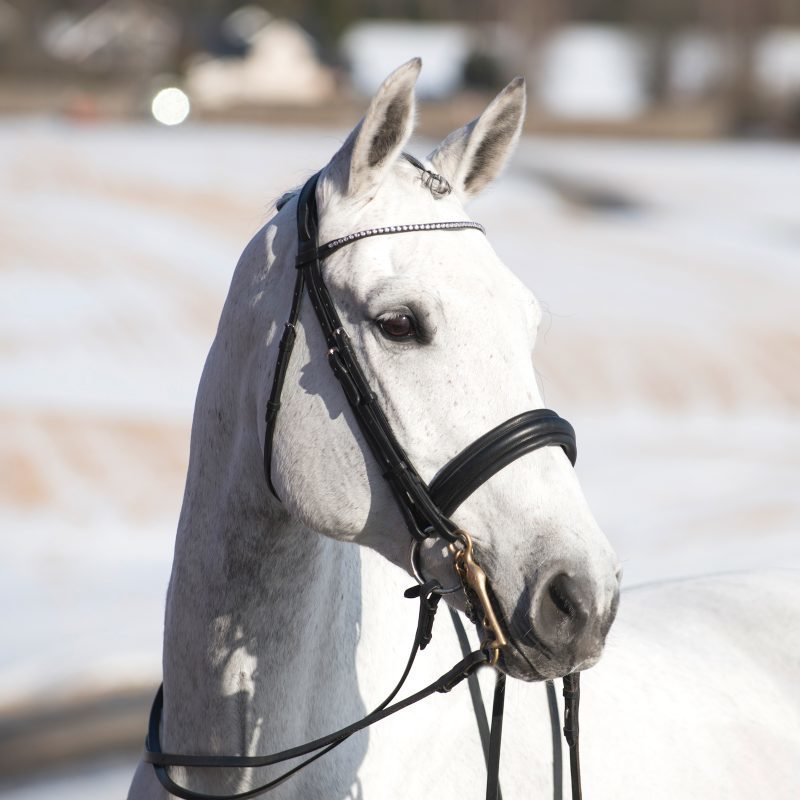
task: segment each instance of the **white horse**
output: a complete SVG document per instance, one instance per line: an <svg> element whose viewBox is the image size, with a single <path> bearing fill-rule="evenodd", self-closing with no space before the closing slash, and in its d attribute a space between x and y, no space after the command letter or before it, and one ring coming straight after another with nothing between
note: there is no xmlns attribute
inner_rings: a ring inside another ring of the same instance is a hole
<svg viewBox="0 0 800 800"><path fill-rule="evenodd" d="M199 389L192 432L191 455L166 611L161 739L165 752L232 755L276 752L331 732L363 716L382 699L400 673L414 632L417 609L401 597L409 582L410 534L326 360L326 344L306 297L283 392L271 459L276 498L269 492L262 469L265 405L295 279L296 201L290 198L250 243L239 262ZM584 782L588 797L719 797L786 796L797 775L798 713L790 683L797 666L797 631L783 610L799 593L786 579L729 578L632 592L626 599L603 664L584 678ZM368 238L325 260L325 279L380 403L417 469L428 482L448 459L497 423L541 404L530 356L540 315L535 299L500 262L481 232L464 230ZM512 643L501 665L516 680L509 682L501 774L505 799L553 796L552 744L544 688L531 680L587 668L597 660L616 608L619 566L591 514L562 450L549 446L518 460L475 491L453 518L472 533ZM399 156L413 129L417 59L395 71L378 91L364 118L321 174L317 193L322 241L375 226L466 219L462 205L494 179L517 143L524 114L524 85L513 81L477 120L450 135L429 157L428 166L449 179L452 194L436 198L423 186L418 169ZM402 712L353 737L267 795L276 798L466 798L483 796L485 766L472 708L464 685ZM280 770L174 768L169 773L182 786L213 794L237 793L275 776ZM445 671L461 657L453 631L445 619L438 621L432 646L419 656L410 685L417 688ZM427 543L422 552L422 569L446 585L453 584L452 557L441 542ZM150 765L141 763L129 793L130 800L165 798ZM565 600L553 585L565 573L573 586Z"/></svg>

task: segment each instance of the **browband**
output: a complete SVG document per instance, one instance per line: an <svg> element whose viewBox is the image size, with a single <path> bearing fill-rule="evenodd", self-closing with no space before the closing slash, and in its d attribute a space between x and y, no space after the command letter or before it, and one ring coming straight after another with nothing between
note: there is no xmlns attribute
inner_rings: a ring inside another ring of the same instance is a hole
<svg viewBox="0 0 800 800"><path fill-rule="evenodd" d="M319 260L323 260L333 253L345 246L365 238L381 235L426 231L476 229L485 235L485 228L478 222L465 220L463 221L449 221L429 223L419 223L379 227L360 231L340 237L320 246L317 250L316 256ZM298 262L297 267L305 266L306 261L302 264Z"/></svg>

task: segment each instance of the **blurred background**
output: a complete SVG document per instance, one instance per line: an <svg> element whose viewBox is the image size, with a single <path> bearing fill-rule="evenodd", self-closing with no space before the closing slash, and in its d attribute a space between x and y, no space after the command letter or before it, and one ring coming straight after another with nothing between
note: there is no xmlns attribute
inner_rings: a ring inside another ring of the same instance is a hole
<svg viewBox="0 0 800 800"><path fill-rule="evenodd" d="M795 0L487 0L277 0L246 4L229 0L0 0L0 110L9 113L52 111L74 119L128 119L145 117L149 110L163 122L175 123L189 111L196 120L258 120L272 123L347 124L386 73L413 51L423 57L426 67L418 87L421 98L436 102L437 111L422 122L431 131L447 125L456 107L480 105L477 97L497 88L517 73L527 76L531 90L530 131L698 137L738 135L800 136L800 4ZM174 86L187 96L173 95L153 105L158 91Z"/></svg>
<svg viewBox="0 0 800 800"><path fill-rule="evenodd" d="M0 796L14 800L124 797L142 743L147 707L159 678L163 605L188 453L188 435L196 386L238 254L271 213L274 199L325 163L363 113L371 93L392 69L413 56L422 56L420 128L411 150L423 156L447 133L477 115L497 90L518 73L528 78L530 110L524 139L506 174L470 207L506 263L531 287L546 310L535 358L546 402L575 423L581 446L577 469L596 515L624 562L627 585L706 572L800 564L800 4L795 0L408 0L278 0L248 4L207 0L0 0L0 636Z"/></svg>

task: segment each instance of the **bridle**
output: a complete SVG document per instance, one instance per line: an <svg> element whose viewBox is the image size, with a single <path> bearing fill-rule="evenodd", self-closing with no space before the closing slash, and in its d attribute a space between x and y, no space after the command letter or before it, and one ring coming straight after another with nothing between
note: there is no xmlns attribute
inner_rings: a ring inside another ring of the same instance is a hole
<svg viewBox="0 0 800 800"><path fill-rule="evenodd" d="M171 754L161 751L159 730L163 703L163 686L158 690L151 713L143 760L153 765L157 778L167 791L185 800L247 800L273 788L362 729L436 692L446 692L465 679L475 682L474 672L483 665L496 666L507 639L493 607L487 577L475 559L472 538L452 521L451 515L472 493L496 473L524 455L545 446L561 446L574 466L577 453L573 427L554 412L543 408L524 412L490 430L445 464L429 485L422 479L394 434L360 365L322 276L322 262L335 252L365 238L414 232L476 230L486 233L479 223L468 221L437 222L370 228L318 245L317 173L304 184L297 198L298 250L296 260L296 278L290 312L279 345L271 392L266 407L264 470L269 489L277 499L271 468L273 439L288 365L292 353L304 291L308 296L328 346L328 363L339 382L368 445L392 491L414 542L413 554L421 541L433 536L447 541L453 554L455 571L467 598L467 612L472 622L481 622L488 635L478 651L469 652L462 623L454 612L453 616L465 656L451 670L414 695L392 703L407 678L418 651L424 649L431 639L434 614L445 589L435 580L424 580L416 563L412 565L420 583L405 593L407 597L419 599L418 625L410 657L399 683L376 709L361 720L322 738L275 754L263 756L222 756ZM168 767L241 768L269 766L304 756L309 758L269 783L238 794L208 795L180 787L169 777ZM579 672L564 677L565 733L569 745L574 800L581 798L578 764L577 713L579 694ZM490 742L484 744L488 770L487 799L500 797L498 778L505 674L498 672ZM410 155L403 156L422 173L422 181L437 198L451 191L446 179L434 173Z"/></svg>

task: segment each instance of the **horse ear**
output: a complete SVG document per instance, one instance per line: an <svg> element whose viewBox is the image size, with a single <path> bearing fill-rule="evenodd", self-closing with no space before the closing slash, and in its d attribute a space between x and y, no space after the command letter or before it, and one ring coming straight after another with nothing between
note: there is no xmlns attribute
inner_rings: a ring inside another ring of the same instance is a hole
<svg viewBox="0 0 800 800"><path fill-rule="evenodd" d="M336 181L343 193L351 197L369 195L379 186L413 132L415 117L414 87L421 68L421 58L415 58L402 65L388 76L374 96L364 117L332 160L329 173Z"/></svg>
<svg viewBox="0 0 800 800"><path fill-rule="evenodd" d="M448 136L428 157L436 170L449 180L454 189L464 200L472 198L484 189L499 173L515 148L521 132L525 114L525 80L518 76L507 85L478 118Z"/></svg>

